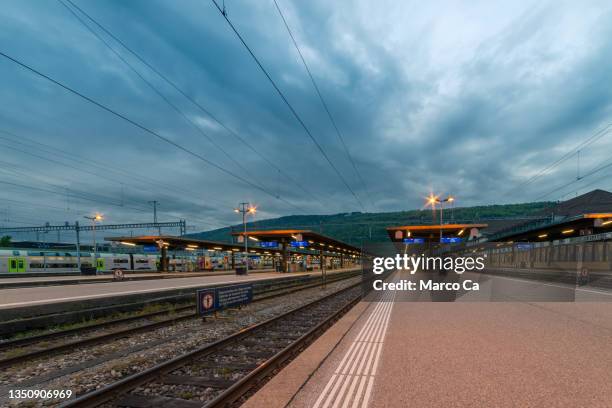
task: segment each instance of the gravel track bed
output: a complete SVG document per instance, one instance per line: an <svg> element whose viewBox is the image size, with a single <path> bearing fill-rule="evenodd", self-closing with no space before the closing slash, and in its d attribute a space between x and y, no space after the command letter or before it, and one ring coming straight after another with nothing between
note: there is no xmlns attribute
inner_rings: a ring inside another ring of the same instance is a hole
<svg viewBox="0 0 612 408"><path fill-rule="evenodd" d="M93 329L85 329L81 332L70 334L64 336L21 346L16 346L6 350L0 351L0 359L26 354L31 352L85 339L91 338L114 332L130 329L142 326L162 320L180 316L187 314L185 311L165 314L159 316L145 317L130 322L118 323L110 327ZM0 377L0 383L2 383L1 376Z"/></svg>
<svg viewBox="0 0 612 408"><path fill-rule="evenodd" d="M288 295L251 304L239 310L230 310L219 313L219 319L209 319L204 323L199 317L156 329L149 332L136 334L105 344L96 345L70 353L34 360L7 368L0 373L0 407L7 403L6 395L10 388L57 389L69 389L78 395L97 389L104 385L189 351L227 336L243 328L268 319L359 281L360 276L328 284L326 291L319 287L308 289ZM8 406L13 407L57 406L58 401L11 401Z"/></svg>

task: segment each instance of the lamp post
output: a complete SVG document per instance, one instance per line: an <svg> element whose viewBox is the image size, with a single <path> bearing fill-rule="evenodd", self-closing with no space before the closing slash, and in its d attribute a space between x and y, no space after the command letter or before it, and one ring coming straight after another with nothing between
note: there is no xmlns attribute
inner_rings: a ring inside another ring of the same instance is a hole
<svg viewBox="0 0 612 408"><path fill-rule="evenodd" d="M246 271L248 274L248 244L247 229L246 218L248 214L254 214L256 211L256 207L247 202L241 202L238 207L234 209L234 212L242 214L243 227L244 235L243 234L244 243L245 263Z"/></svg>
<svg viewBox="0 0 612 408"><path fill-rule="evenodd" d="M95 232L96 234L96 221L101 221L104 219L102 215L98 213L97 213L93 216L84 216L85 219L88 219L92 221L92 235L93 239L94 255L94 260L93 262L96 269L96 275L97 273L97 252L96 237Z"/></svg>
<svg viewBox="0 0 612 408"><path fill-rule="evenodd" d="M446 198L441 200L439 197L431 194L427 198L426 205L431 205L433 214L435 219L435 208L436 204L440 204L440 241L442 238L443 215L443 203L447 202L454 205L455 197L450 195Z"/></svg>

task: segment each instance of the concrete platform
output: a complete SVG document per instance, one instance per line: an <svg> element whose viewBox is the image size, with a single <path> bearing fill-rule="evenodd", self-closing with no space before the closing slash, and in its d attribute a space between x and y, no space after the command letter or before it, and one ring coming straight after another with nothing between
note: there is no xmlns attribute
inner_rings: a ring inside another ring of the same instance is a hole
<svg viewBox="0 0 612 408"><path fill-rule="evenodd" d="M598 301L538 302L524 301L502 302L483 302L482 295L467 295L458 297L455 302L411 301L400 292L381 293L386 298L359 304L246 402L245 407L335 407L574 407L578 406L609 407L612 399L612 384L609 380L612 366L612 300L611 292L599 292ZM534 281L506 280L497 284L522 285L522 290L534 291ZM579 293L578 298L591 296L591 292ZM551 288L540 286L545 292Z"/></svg>
<svg viewBox="0 0 612 408"><path fill-rule="evenodd" d="M26 277L17 277L13 276L9 277L4 276L0 277L0 289L24 287L81 284L90 283L111 282L115 281L111 273L101 274L102 275L50 276ZM187 272L148 272L126 271L124 277L123 281L138 280L187 278L205 276L235 275L235 270L219 270L217 271ZM249 271L249 273L268 273L273 272L273 269L259 269Z"/></svg>
<svg viewBox="0 0 612 408"><path fill-rule="evenodd" d="M182 289L190 289L200 287L242 283L309 275L320 275L319 270L309 272L284 273L270 272L264 272L245 275L211 274L206 276L186 277L172 277L163 279L136 281L126 281L79 284L67 286L50 286L17 288L0 290L0 310L31 306L36 305L69 302L119 296L152 293L160 293ZM327 271L328 275L345 271L351 269L338 269L331 271Z"/></svg>

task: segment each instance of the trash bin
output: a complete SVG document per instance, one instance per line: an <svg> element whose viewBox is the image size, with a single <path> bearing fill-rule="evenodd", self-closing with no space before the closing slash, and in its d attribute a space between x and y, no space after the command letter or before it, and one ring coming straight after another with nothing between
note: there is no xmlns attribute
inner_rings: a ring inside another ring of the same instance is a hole
<svg viewBox="0 0 612 408"><path fill-rule="evenodd" d="M80 270L82 275L95 275L97 274L97 270L96 267L90 266L81 266Z"/></svg>
<svg viewBox="0 0 612 408"><path fill-rule="evenodd" d="M236 266L235 271L236 269L236 275L247 275L247 270L246 266Z"/></svg>

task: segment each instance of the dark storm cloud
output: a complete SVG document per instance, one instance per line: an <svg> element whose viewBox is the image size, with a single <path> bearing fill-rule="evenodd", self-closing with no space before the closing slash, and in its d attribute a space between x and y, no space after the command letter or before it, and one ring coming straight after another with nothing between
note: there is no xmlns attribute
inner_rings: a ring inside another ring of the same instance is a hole
<svg viewBox="0 0 612 408"><path fill-rule="evenodd" d="M394 1L384 5L365 2L279 2L368 187L364 191L326 116L272 2L226 1L230 17L369 211L418 208L429 191L457 194L462 204L527 201L575 177L576 161L569 161L527 188L505 193L565 153L611 120L611 91L612 33L607 23L612 13L606 2L570 3L457 4L452 2L428 5ZM259 218L298 213L325 213L361 210L209 1L80 1L75 3L91 14L274 163L313 194L306 194L119 47L121 54L245 168L237 166L171 108L57 2L8 2L0 11L0 49L92 97L174 141L264 188L269 194L249 186L1 59L0 68L2 78L0 128L18 136L12 140L0 139L6 159L0 165L2 188L3 223L63 222L93 211L104 211L113 222L150 220L150 200L159 200L162 218L183 218L205 229L238 221L231 210L241 200L259 204ZM605 159L611 138L606 136L581 154L584 170ZM29 144L24 154L24 136L46 146ZM44 192L13 184L21 184L54 191ZM279 195L299 208L294 207L270 195ZM105 173L98 164L111 168Z"/></svg>

